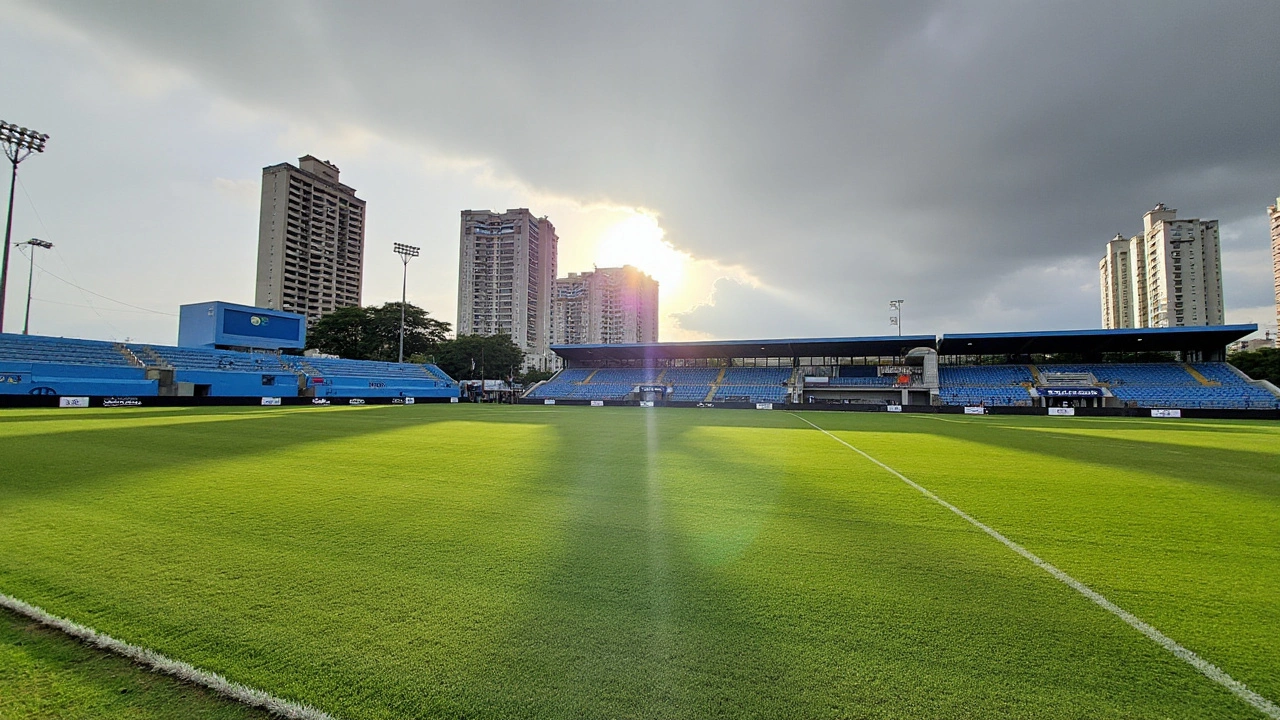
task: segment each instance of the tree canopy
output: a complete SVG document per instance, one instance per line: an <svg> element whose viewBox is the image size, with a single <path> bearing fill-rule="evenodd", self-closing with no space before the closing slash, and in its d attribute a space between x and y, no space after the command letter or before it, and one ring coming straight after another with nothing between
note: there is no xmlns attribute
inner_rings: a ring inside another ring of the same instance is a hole
<svg viewBox="0 0 1280 720"><path fill-rule="evenodd" d="M1253 350L1229 354L1228 361L1240 370L1256 380L1267 380L1280 386L1280 349L1272 348L1260 348Z"/></svg>
<svg viewBox="0 0 1280 720"><path fill-rule="evenodd" d="M488 378L505 378L520 371L524 354L508 335L500 334L495 336L463 335L453 340L440 343L435 350L436 363L454 379L480 379L482 374Z"/></svg>
<svg viewBox="0 0 1280 720"><path fill-rule="evenodd" d="M350 359L396 361L398 357L401 304L396 301L377 306L341 308L321 318L308 332L308 348ZM431 318L428 312L412 304L405 304L404 356L434 353L440 344L446 342L451 325L447 322Z"/></svg>

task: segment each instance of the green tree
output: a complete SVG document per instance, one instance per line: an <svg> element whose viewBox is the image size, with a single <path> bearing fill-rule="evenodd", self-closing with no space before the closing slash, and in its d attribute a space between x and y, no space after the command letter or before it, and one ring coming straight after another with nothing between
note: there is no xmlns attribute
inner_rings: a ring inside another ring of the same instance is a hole
<svg viewBox="0 0 1280 720"><path fill-rule="evenodd" d="M487 379L507 378L513 371L518 373L523 360L523 352L512 340L509 335L501 334L493 336L465 335L439 344L435 350L438 365L454 379L480 379L482 372Z"/></svg>
<svg viewBox="0 0 1280 720"><path fill-rule="evenodd" d="M341 308L323 317L310 329L307 344L309 348L351 359L396 361L399 353L400 303L394 302L377 306ZM430 317L428 312L411 304L405 304L404 356L433 353L439 344L445 342L451 324Z"/></svg>
<svg viewBox="0 0 1280 720"><path fill-rule="evenodd" d="M1261 380L1267 380L1280 386L1280 349L1272 348L1260 348L1255 350L1233 353L1229 355L1228 360L1231 364L1254 379Z"/></svg>

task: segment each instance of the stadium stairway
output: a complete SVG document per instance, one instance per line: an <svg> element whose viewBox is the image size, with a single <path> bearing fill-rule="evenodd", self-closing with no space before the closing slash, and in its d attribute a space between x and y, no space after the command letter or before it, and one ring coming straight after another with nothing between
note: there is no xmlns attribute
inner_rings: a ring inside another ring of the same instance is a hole
<svg viewBox="0 0 1280 720"><path fill-rule="evenodd" d="M714 399L715 395L719 388L720 384L724 379L727 368L721 368L717 376L710 385L708 392L702 402L710 402Z"/></svg>
<svg viewBox="0 0 1280 720"><path fill-rule="evenodd" d="M591 372L591 374L581 381L581 384L589 384L595 376L600 370L600 367Z"/></svg>
<svg viewBox="0 0 1280 720"><path fill-rule="evenodd" d="M1044 384L1044 382L1039 369L1035 364L1028 364L1026 367L1032 376L1034 385L1036 386L1040 386Z"/></svg>
<svg viewBox="0 0 1280 720"><path fill-rule="evenodd" d="M137 357L135 353L122 343L117 342L112 345L132 366L140 368L145 368L145 364L141 359Z"/></svg>
<svg viewBox="0 0 1280 720"><path fill-rule="evenodd" d="M1202 374L1190 364L1186 362L1182 363L1183 368L1203 386L1214 387L1222 386L1220 382L1210 380Z"/></svg>

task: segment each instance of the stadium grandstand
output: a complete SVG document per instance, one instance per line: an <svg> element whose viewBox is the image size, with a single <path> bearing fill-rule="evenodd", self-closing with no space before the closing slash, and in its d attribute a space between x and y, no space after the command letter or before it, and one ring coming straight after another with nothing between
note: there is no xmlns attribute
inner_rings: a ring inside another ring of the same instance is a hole
<svg viewBox="0 0 1280 720"><path fill-rule="evenodd" d="M566 368L526 392L523 402L618 403L832 407L846 409L995 408L1066 414L1064 409L1119 410L1175 409L1280 411L1280 390L1267 382L1254 380L1224 361L1226 345L1257 330L1253 325L1203 327L872 337L553 346Z"/></svg>
<svg viewBox="0 0 1280 720"><path fill-rule="evenodd" d="M240 398L281 400L291 398L457 400L459 385L434 364L395 363L288 354L287 350L299 351L305 344L305 322L295 314L223 303L207 303L182 307L178 346L112 342L10 334L0 334L0 403L4 397L23 396L75 398L80 402L129 399L129 404L143 404L140 398Z"/></svg>

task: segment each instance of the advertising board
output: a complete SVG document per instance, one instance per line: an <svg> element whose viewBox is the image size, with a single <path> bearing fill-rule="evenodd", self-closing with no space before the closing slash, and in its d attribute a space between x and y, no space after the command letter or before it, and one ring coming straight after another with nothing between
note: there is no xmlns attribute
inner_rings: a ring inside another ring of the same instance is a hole
<svg viewBox="0 0 1280 720"><path fill-rule="evenodd" d="M86 396L64 396L59 398L59 408L85 408L89 407L89 398Z"/></svg>
<svg viewBox="0 0 1280 720"><path fill-rule="evenodd" d="M1151 417L1156 418L1181 418L1181 409L1151 409Z"/></svg>
<svg viewBox="0 0 1280 720"><path fill-rule="evenodd" d="M986 414L986 408L981 406L966 406L964 409L964 413L968 415L982 415Z"/></svg>
<svg viewBox="0 0 1280 720"><path fill-rule="evenodd" d="M1069 407L1048 407L1048 414L1052 416L1075 416L1075 408Z"/></svg>
<svg viewBox="0 0 1280 720"><path fill-rule="evenodd" d="M278 406L282 404L282 399L279 397L261 397L261 405L266 406Z"/></svg>

